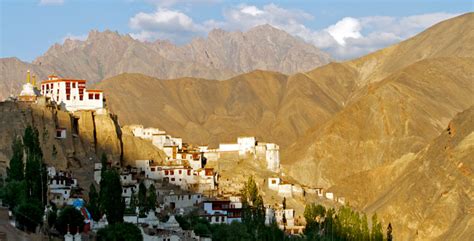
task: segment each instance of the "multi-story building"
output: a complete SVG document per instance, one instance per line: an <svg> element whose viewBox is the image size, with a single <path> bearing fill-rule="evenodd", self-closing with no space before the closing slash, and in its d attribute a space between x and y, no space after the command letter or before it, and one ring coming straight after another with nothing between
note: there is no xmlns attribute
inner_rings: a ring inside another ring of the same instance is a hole
<svg viewBox="0 0 474 241"><path fill-rule="evenodd" d="M86 89L86 80L70 79L64 79L54 75L50 75L47 80L41 81L41 94L50 98L50 100L55 102L69 111L88 110L98 110L104 107L103 99L104 100L103 92L100 90L90 89Z"/></svg>

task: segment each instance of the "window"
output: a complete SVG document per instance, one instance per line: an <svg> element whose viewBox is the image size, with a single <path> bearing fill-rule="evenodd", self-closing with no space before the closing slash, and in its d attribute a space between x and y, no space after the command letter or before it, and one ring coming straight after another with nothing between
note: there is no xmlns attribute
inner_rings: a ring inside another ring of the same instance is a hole
<svg viewBox="0 0 474 241"><path fill-rule="evenodd" d="M100 94L95 94L95 98L96 100L100 99Z"/></svg>
<svg viewBox="0 0 474 241"><path fill-rule="evenodd" d="M179 174L182 174L182 170L179 170Z"/></svg>
<svg viewBox="0 0 474 241"><path fill-rule="evenodd" d="M74 81L72 84L72 88L75 88L76 87L76 83Z"/></svg>
<svg viewBox="0 0 474 241"><path fill-rule="evenodd" d="M191 170L187 170L187 175L189 176L191 174Z"/></svg>
<svg viewBox="0 0 474 241"><path fill-rule="evenodd" d="M272 180L272 184L276 184L276 180Z"/></svg>
<svg viewBox="0 0 474 241"><path fill-rule="evenodd" d="M168 175L168 170L165 170L165 175Z"/></svg>
<svg viewBox="0 0 474 241"><path fill-rule="evenodd" d="M154 172L155 170L154 166L152 169L151 167L151 171Z"/></svg>
<svg viewBox="0 0 474 241"><path fill-rule="evenodd" d="M80 95L79 98L80 101L84 100L83 99L83 95Z"/></svg>
<svg viewBox="0 0 474 241"><path fill-rule="evenodd" d="M171 181L175 181L175 178L171 178Z"/></svg>
<svg viewBox="0 0 474 241"><path fill-rule="evenodd" d="M171 170L170 173L170 175L174 175L174 170Z"/></svg>
<svg viewBox="0 0 474 241"><path fill-rule="evenodd" d="M89 93L88 95L88 99L91 99L89 100L93 99L93 94Z"/></svg>

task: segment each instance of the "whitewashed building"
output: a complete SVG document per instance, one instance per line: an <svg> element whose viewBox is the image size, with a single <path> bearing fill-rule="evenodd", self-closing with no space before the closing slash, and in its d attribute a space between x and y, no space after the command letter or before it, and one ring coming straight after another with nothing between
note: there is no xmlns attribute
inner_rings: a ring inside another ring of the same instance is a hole
<svg viewBox="0 0 474 241"><path fill-rule="evenodd" d="M66 110L70 111L87 110L99 110L104 108L103 98L104 99L103 93L101 90L91 89L86 89L86 80L70 79L64 79L54 75L50 75L47 80L41 81L41 94L48 97L59 105L64 106Z"/></svg>

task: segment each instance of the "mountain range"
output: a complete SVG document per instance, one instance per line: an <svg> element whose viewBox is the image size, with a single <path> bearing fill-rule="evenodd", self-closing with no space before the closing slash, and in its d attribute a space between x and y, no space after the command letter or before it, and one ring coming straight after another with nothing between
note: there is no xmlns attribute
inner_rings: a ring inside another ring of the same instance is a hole
<svg viewBox="0 0 474 241"><path fill-rule="evenodd" d="M255 71L237 76L224 81L215 81L192 78L163 80L139 74L121 74L97 84L108 93L107 102L109 108L120 116L123 124L140 123L165 129L171 134L183 137L191 143L215 145L220 142L234 141L237 136L248 135L257 136L260 140L277 143L281 146L283 172L286 177L307 186L328 188L338 195L346 196L350 203L367 212L380 212L383 221L391 221L402 239L419 240L454 240L472 235L472 190L466 187L472 184L472 165L466 165L466 153L472 152L473 141L470 136L474 128L471 114L464 114L452 123L462 123L460 137L452 144L456 151L446 156L436 152L447 136L443 133L453 118L474 105L474 13L468 13L440 23L407 40L357 59L340 63L331 63L306 72L289 75L268 71Z"/></svg>
<svg viewBox="0 0 474 241"><path fill-rule="evenodd" d="M93 83L123 73L140 73L160 78L192 77L214 79L224 79L256 69L276 71L284 73L293 73L310 70L316 66L327 64L331 59L328 54L321 51L314 46L269 25L261 25L244 32L228 32L218 29L212 30L206 38L196 38L189 43L181 46L174 45L168 41L142 42L134 39L128 35L124 35L107 30L103 32L91 31L85 41L67 39L61 44L52 45L47 52L37 58L31 63L23 62L16 58L0 58L1 71L0 76L0 99L4 99L12 93L17 93L23 82L26 70L30 69L42 80L52 73L65 77L85 79Z"/></svg>

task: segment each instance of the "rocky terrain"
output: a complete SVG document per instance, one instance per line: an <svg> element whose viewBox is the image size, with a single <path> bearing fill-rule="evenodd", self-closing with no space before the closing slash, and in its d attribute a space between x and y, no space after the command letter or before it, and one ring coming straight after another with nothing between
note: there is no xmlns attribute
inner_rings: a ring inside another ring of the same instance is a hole
<svg viewBox="0 0 474 241"><path fill-rule="evenodd" d="M390 220L394 226L399 240L468 240L474 236L473 191L474 181L473 176L474 164L472 160L474 153L474 105L460 113L446 125L442 132L425 147L417 153L409 153L393 162L371 170L355 174L346 178L337 185L332 187L332 191L347 197L356 205L368 212L377 212L386 220Z"/></svg>
<svg viewBox="0 0 474 241"><path fill-rule="evenodd" d="M24 78L25 68L30 69L42 79L49 74L54 73L64 77L80 78L95 82L123 73L139 73L160 78L192 77L214 79L225 79L243 73L258 69L283 72L289 74L308 70L326 64L331 60L329 56L312 45L303 41L269 25L262 25L251 29L246 32L228 32L217 29L210 32L207 38L197 38L185 45L177 46L167 41L141 42L132 38L128 35L122 35L108 30L103 32L91 31L85 41L77 40L67 40L62 44L55 44L43 55L38 57L32 64L21 61L15 58L0 58L1 69L0 76L0 100L18 91Z"/></svg>
<svg viewBox="0 0 474 241"><path fill-rule="evenodd" d="M4 173L12 154L11 144L14 138L22 136L25 128L29 125L36 127L39 132L40 141L45 163L63 170L68 169L73 170L83 187L88 187L92 179L94 162L100 162L101 153L106 153L109 160L115 165L120 164L125 165L132 160L150 158L159 161L164 160L164 153L149 142L134 137L130 131L121 129L117 124L117 120L115 116L106 113L102 114L95 114L89 111L78 112L73 115L56 107L37 104L32 104L9 102L0 102L0 171ZM66 138L62 139L56 138L56 128L66 128Z"/></svg>

